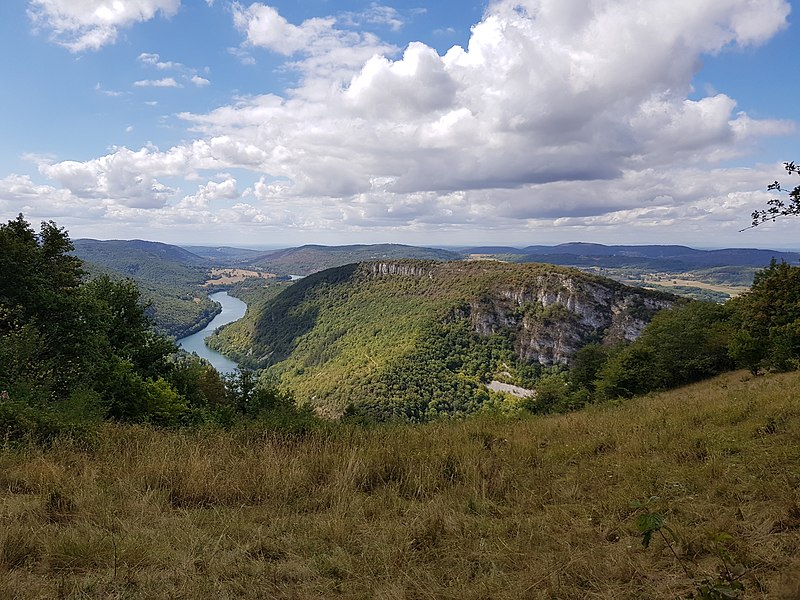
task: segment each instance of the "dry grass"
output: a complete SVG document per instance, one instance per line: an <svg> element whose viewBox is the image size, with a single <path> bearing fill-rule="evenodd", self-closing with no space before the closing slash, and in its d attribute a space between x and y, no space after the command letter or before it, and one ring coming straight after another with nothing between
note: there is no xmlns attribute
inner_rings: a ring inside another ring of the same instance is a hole
<svg viewBox="0 0 800 600"><path fill-rule="evenodd" d="M687 595L695 586L658 538L645 550L635 528L631 500L658 496L667 521L682 539L675 549L695 576L713 575L720 561L710 550L709 532L728 532L732 557L745 568L746 598L800 598L800 373L751 379L738 372L687 389L562 416L511 421L479 418L459 422L367 430L342 427L296 439L245 432L180 432L109 426L91 451L64 440L48 450L7 448L0 453L0 598L350 598L409 599L598 598L664 599Z"/></svg>

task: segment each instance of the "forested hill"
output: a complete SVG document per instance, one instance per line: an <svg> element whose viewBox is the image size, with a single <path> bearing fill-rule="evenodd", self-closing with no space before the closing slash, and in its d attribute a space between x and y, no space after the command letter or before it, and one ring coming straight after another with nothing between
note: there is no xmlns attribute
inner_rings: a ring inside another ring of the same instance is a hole
<svg viewBox="0 0 800 600"><path fill-rule="evenodd" d="M516 265L489 261L444 263L429 261L371 261L330 269L305 278L253 310L247 318L222 330L211 343L253 367L268 367L298 398L334 415L352 404L356 409L421 420L436 414L472 412L491 399L485 384L495 379L515 384L532 385L545 368L566 364L579 348L592 341L610 343L635 339L655 312L674 303L675 296L634 288L568 268L539 264Z"/></svg>
<svg viewBox="0 0 800 600"><path fill-rule="evenodd" d="M129 277L136 281L146 302L150 303L149 313L161 330L177 337L185 335L207 322L218 310L218 306L209 300L205 291L201 287L208 278L208 260L177 246L139 240L102 240L78 239L73 242L74 254L84 262L85 268L91 276L105 274L117 278Z"/></svg>
<svg viewBox="0 0 800 600"><path fill-rule="evenodd" d="M115 271L139 278L161 283L168 281L183 283L194 283L204 281L208 260L175 245L138 240L105 240L79 239L73 241L74 253L83 260L107 267Z"/></svg>

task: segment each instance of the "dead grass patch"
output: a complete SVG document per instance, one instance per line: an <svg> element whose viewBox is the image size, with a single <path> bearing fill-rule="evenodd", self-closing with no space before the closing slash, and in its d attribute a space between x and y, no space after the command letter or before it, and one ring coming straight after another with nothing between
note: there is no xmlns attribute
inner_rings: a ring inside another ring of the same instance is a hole
<svg viewBox="0 0 800 600"><path fill-rule="evenodd" d="M418 426L374 428L332 428L292 440L255 432L159 431L144 427L106 426L93 448L78 448L64 441L46 449L4 448L0 461L0 596L23 600L46 597L195 598L493 598L673 598L688 595L694 584L659 540L643 549L630 501L657 496L667 522L681 538L675 549L697 578L714 574L720 563L709 542L715 531L730 534L729 553L746 568L747 598L798 598L800 539L800 373L753 378L736 373L687 388L618 404L606 404L568 415L512 421L488 417Z"/></svg>

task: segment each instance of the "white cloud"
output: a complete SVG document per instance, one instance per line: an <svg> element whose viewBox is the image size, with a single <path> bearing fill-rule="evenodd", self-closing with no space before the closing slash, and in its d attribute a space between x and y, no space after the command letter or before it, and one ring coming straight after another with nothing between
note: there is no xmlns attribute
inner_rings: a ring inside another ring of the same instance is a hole
<svg viewBox="0 0 800 600"><path fill-rule="evenodd" d="M220 199L233 199L238 198L240 194L237 189L237 181L231 175L225 175L221 182L209 181L207 184L199 186L197 191L194 195L185 196L178 205L178 209L208 209L211 202Z"/></svg>
<svg viewBox="0 0 800 600"><path fill-rule="evenodd" d="M158 13L165 17L170 17L176 13L180 5L180 0L70 0L28 0L28 14L35 26L49 31L52 40L73 52L96 50L104 46L115 42L120 29L153 19Z"/></svg>
<svg viewBox="0 0 800 600"><path fill-rule="evenodd" d="M245 34L249 43L253 45L268 48L283 55L290 56L309 47L313 40L332 35L335 20L331 18L324 19L320 18L309 19L299 26L292 25L271 6L255 3L245 9L236 2L233 6L234 22L237 28Z"/></svg>
<svg viewBox="0 0 800 600"><path fill-rule="evenodd" d="M159 54L153 53L141 53L138 57L139 61L143 63L154 67L160 70L171 70L184 68L184 64L170 61L161 61Z"/></svg>
<svg viewBox="0 0 800 600"><path fill-rule="evenodd" d="M309 89L316 86L317 93L325 95L330 86L349 79L368 59L377 54L392 54L398 49L382 42L375 34L359 32L337 27L337 17L311 18L298 25L291 24L272 6L254 2L247 9L234 2L233 7L234 25L245 35L246 45L267 49L287 57L301 57L296 61L286 65L302 72L307 79ZM321 81L308 81L317 77Z"/></svg>
<svg viewBox="0 0 800 600"><path fill-rule="evenodd" d="M120 215L159 214L166 222L180 211L181 222L213 220L321 230L354 230L374 228L526 230L554 223L580 232L606 229L628 220L643 231L659 222L706 223L720 221L739 227L748 202L763 202L763 184L781 175L778 165L739 170L714 168L723 161L745 156L759 139L793 131L792 122L756 118L737 109L736 100L721 90L698 95L691 84L704 56L764 42L785 26L789 3L783 0L650 0L535 0L503 1L491 3L482 21L473 27L467 48L453 47L443 56L421 42L411 43L401 55L372 34L348 30L345 21L332 16L292 24L268 4L233 5L233 17L249 52L271 51L286 57L286 66L302 73L301 82L281 96L270 94L246 97L205 114L180 113L197 138L166 150L117 148L104 157L84 162L41 163L40 171L80 199L105 198ZM250 171L259 179L241 193L247 199L229 208L210 208L216 193L236 193L233 177L200 186L197 192L170 206L177 193L155 178L207 178L207 173L235 169ZM156 67L162 60L149 53L141 61Z"/></svg>
<svg viewBox="0 0 800 600"><path fill-rule="evenodd" d="M134 82L134 86L139 87L149 87L172 88L182 87L173 77L168 77L155 80L139 80Z"/></svg>
<svg viewBox="0 0 800 600"><path fill-rule="evenodd" d="M50 179L56 180L75 197L83 199L94 199L105 200L136 208L156 208L163 207L176 191L158 181L156 177L170 174L170 168L179 169L177 165L164 164L159 168L151 163L152 153L144 149L137 153L121 148L106 156L88 162L66 161L52 164L41 161L38 166L41 173Z"/></svg>
<svg viewBox="0 0 800 600"><path fill-rule="evenodd" d="M359 13L353 12L346 12L337 19L348 27L361 27L364 25L380 25L385 26L394 31L398 31L405 25L405 21L397 10L389 6L382 5L376 2L372 2L365 10Z"/></svg>
<svg viewBox="0 0 800 600"><path fill-rule="evenodd" d="M205 86L210 84L209 80L198 75L198 69L188 67L182 63L178 62L162 60L159 54L155 53L141 53L138 57L139 62L147 67L151 67L161 71L174 71L181 80L199 87ZM150 80L142 80L134 82L134 85L138 87L183 87L181 83L173 77L165 77L160 79ZM210 70L206 67L203 71L207 74Z"/></svg>

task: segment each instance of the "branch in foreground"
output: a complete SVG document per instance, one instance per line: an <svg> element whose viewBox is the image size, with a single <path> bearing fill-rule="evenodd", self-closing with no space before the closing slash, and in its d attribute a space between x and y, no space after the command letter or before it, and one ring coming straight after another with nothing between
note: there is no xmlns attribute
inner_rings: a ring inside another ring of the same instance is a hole
<svg viewBox="0 0 800 600"><path fill-rule="evenodd" d="M782 187L778 180L767 186L769 191L788 193L788 200L780 198L773 198L767 202L767 208L754 211L751 216L753 224L739 231L744 231L755 227L768 221L774 221L779 217L795 215L800 215L800 184L791 190ZM793 162L788 162L784 164L787 173L800 175L800 167Z"/></svg>

